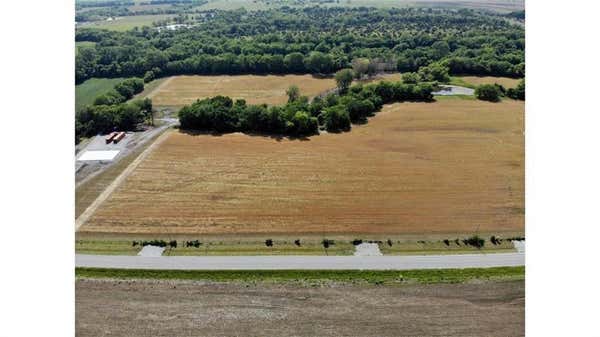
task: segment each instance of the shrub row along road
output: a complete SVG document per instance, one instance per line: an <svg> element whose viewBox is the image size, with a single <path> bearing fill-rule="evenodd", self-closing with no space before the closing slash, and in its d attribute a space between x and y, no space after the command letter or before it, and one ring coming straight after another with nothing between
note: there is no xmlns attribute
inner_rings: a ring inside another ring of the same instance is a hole
<svg viewBox="0 0 600 337"><path fill-rule="evenodd" d="M498 253L494 254L433 255L423 256L370 256L366 257L354 256L209 256L167 256L155 257L92 255L76 254L76 267L116 268L135 269L193 270L290 270L299 269L322 270L347 270L351 269L366 270L401 270L420 269L477 268L511 266L522 266L525 262L525 253Z"/></svg>

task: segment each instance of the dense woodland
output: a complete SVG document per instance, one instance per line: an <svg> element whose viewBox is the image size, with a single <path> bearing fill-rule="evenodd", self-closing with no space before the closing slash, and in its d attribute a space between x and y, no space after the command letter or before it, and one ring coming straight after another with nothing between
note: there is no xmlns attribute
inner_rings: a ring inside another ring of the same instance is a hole
<svg viewBox="0 0 600 337"><path fill-rule="evenodd" d="M165 30L159 31L150 27L123 32L86 28L76 29L76 41L97 41L94 47L80 48L76 58L76 83L92 77L140 77L148 80L158 77L183 74L264 74L301 73L328 74L351 66L352 61L358 58L367 58L380 71L414 72L434 62L448 67L451 74L465 74L524 77L524 29L507 21L504 17L469 10L425 9L323 8L319 7L301 8L283 8L250 12L243 9L232 11L210 11L194 14L189 18L194 24L190 28L173 31Z"/></svg>

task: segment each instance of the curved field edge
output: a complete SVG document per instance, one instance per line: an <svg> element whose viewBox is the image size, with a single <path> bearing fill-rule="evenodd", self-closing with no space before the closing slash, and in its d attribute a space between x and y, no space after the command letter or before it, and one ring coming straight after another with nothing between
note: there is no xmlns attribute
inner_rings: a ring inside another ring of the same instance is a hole
<svg viewBox="0 0 600 337"><path fill-rule="evenodd" d="M429 269L394 271L390 270L378 271L346 270L227 270L218 271L198 270L161 270L90 268L80 267L75 269L75 278L114 279L143 279L204 281L223 282L263 282L284 283L325 282L369 284L422 284L445 283L462 283L476 280L489 281L525 280L525 266L513 267L474 268L456 269Z"/></svg>

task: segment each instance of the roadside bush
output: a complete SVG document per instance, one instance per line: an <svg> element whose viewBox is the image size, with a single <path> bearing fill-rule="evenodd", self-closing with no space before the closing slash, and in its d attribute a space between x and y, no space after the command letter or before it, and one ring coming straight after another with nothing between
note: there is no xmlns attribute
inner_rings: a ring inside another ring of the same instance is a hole
<svg viewBox="0 0 600 337"><path fill-rule="evenodd" d="M328 249L330 246L335 244L334 240L327 239L323 239L322 242L323 247L326 249Z"/></svg>
<svg viewBox="0 0 600 337"><path fill-rule="evenodd" d="M185 247L192 247L199 248L202 243L198 240L195 240L191 241L186 241L185 243Z"/></svg>
<svg viewBox="0 0 600 337"><path fill-rule="evenodd" d="M273 245L273 241L272 239L269 239L265 240L265 245L268 247L272 247Z"/></svg>
<svg viewBox="0 0 600 337"><path fill-rule="evenodd" d="M450 241L448 239L444 239L443 241L446 246L449 246L450 245Z"/></svg>
<svg viewBox="0 0 600 337"><path fill-rule="evenodd" d="M361 239L355 239L352 241L350 242L355 246L363 243L363 240Z"/></svg>
<svg viewBox="0 0 600 337"><path fill-rule="evenodd" d="M500 100L501 92L496 85L490 84L485 84L478 86L475 90L475 95L478 99L493 102L499 102Z"/></svg>
<svg viewBox="0 0 600 337"><path fill-rule="evenodd" d="M485 240L476 235L474 235L462 241L467 245L469 245L477 248L481 248L484 246L485 242Z"/></svg>
<svg viewBox="0 0 600 337"><path fill-rule="evenodd" d="M301 242L300 239L296 239L294 242L295 245L297 246L301 246Z"/></svg>
<svg viewBox="0 0 600 337"><path fill-rule="evenodd" d="M154 239L156 240L152 240L146 241L147 240L142 241L142 246L146 246L148 245L161 247L165 247L167 246L167 242L163 240L158 240Z"/></svg>
<svg viewBox="0 0 600 337"><path fill-rule="evenodd" d="M494 236L491 236L490 240L493 245L496 245L501 244L501 239L500 239L493 235Z"/></svg>
<svg viewBox="0 0 600 337"><path fill-rule="evenodd" d="M393 243L391 239L388 239L387 242L388 246L392 247L393 245Z"/></svg>
<svg viewBox="0 0 600 337"><path fill-rule="evenodd" d="M177 248L177 242L176 240L172 240L169 242L169 246L172 248Z"/></svg>
<svg viewBox="0 0 600 337"><path fill-rule="evenodd" d="M456 245L460 246L460 241L457 237L454 241Z"/></svg>

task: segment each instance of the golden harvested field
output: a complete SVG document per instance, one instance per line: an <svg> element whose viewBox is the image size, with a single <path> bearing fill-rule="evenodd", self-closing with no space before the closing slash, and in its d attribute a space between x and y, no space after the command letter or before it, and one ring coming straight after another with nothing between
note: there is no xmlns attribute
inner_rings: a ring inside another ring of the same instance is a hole
<svg viewBox="0 0 600 337"><path fill-rule="evenodd" d="M324 134L303 140L280 139L236 133L217 136L203 134L195 135L175 131L151 153L80 229L84 233L207 234L349 233L382 234L446 234L482 232L495 233L519 232L524 230L524 102L505 99L500 104L471 100L443 100L433 103L401 103L387 106L367 124L353 127L352 131L339 134Z"/></svg>
<svg viewBox="0 0 600 337"><path fill-rule="evenodd" d="M220 95L229 96L235 99L243 98L250 104L258 104L265 103L271 105L284 104L287 100L286 90L292 85L297 85L302 95L312 97L336 87L334 78L320 78L309 75L267 75L263 76L255 75L223 75L219 76L175 76L168 79L154 91L146 96L153 99L153 105L179 108L192 103L198 99ZM400 74L385 74L376 80L384 79L397 82L401 78Z"/></svg>
<svg viewBox="0 0 600 337"><path fill-rule="evenodd" d="M480 76L461 76L460 79L467 83L478 86L484 84L492 84L497 83L507 88L513 88L517 86L520 80L519 79L504 77Z"/></svg>
<svg viewBox="0 0 600 337"><path fill-rule="evenodd" d="M271 105L284 103L288 100L285 91L290 86L295 84L299 87L302 95L313 96L335 87L335 80L331 78L317 78L310 75L286 75L282 76L270 75L263 76L253 75L232 76L224 75L222 76L175 76L148 97L153 99L153 104L157 106L164 106L179 107L192 103L198 99L220 95L229 96L235 99L243 98L250 104L266 103Z"/></svg>

